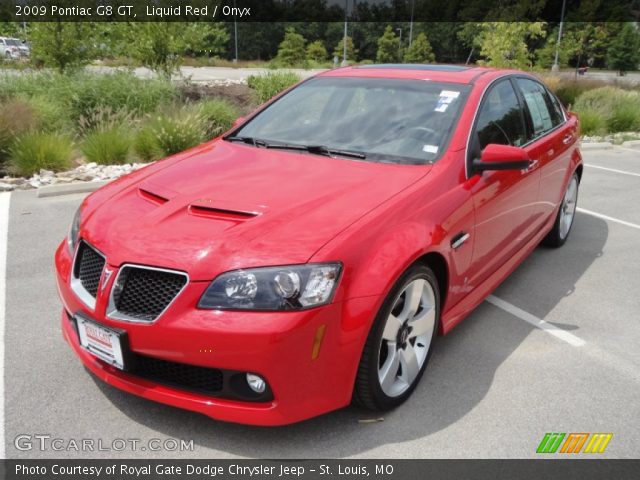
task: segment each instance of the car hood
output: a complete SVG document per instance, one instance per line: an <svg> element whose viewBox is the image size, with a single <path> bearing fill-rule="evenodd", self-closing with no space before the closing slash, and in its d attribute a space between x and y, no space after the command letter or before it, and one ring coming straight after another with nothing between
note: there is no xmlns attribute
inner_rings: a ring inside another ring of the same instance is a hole
<svg viewBox="0 0 640 480"><path fill-rule="evenodd" d="M257 266L304 263L320 248L352 223L426 174L431 167L374 163L259 148L218 140L197 148L177 160L162 162L147 168L145 174L134 174L135 181L121 180L103 189L110 194L98 192L93 202L88 199L88 213L83 220L81 235L106 255L111 266L134 263L187 271L192 280L210 280L222 271Z"/></svg>

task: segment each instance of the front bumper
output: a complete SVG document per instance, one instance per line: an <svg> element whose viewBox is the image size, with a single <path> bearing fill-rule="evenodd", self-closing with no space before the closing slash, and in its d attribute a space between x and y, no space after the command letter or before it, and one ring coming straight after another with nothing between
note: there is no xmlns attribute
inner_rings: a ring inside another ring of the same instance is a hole
<svg viewBox="0 0 640 480"><path fill-rule="evenodd" d="M359 359L373 317L379 305L380 297L364 297L300 312L246 312L197 310L196 305L209 282L191 282L162 316L154 323L130 323L106 318L106 301L99 295L94 309L90 309L76 297L68 284L72 261L64 241L55 253L57 285L64 307L61 317L63 335L74 351L88 369L104 381L120 389L148 399L201 413L220 420L257 425L279 425L293 423L343 407L350 403ZM211 368L256 373L266 379L274 398L266 402L251 402L225 399L196 393L157 383L119 370L98 359L80 347L74 325L66 314L73 315L80 313L108 327L126 330L130 349L134 353L169 361ZM319 330L324 332L319 351L313 352ZM111 282L117 275L117 267L109 266L115 269ZM105 292L110 291L112 285L106 284Z"/></svg>

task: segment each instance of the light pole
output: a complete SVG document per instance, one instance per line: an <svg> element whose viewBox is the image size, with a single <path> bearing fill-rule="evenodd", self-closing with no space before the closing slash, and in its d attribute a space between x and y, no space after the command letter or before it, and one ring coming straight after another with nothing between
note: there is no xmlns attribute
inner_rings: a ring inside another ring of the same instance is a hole
<svg viewBox="0 0 640 480"><path fill-rule="evenodd" d="M410 25L409 38L409 46L410 48L412 44L413 30L413 24L414 14L415 0L412 0L411 3Z"/></svg>
<svg viewBox="0 0 640 480"><path fill-rule="evenodd" d="M401 63L402 59L402 28L396 28L397 31L399 31L399 51L398 49L399 60Z"/></svg>
<svg viewBox="0 0 640 480"><path fill-rule="evenodd" d="M342 66L346 66L347 64L347 18L348 4L348 0L345 0L345 10L344 25L343 46L343 55Z"/></svg>
<svg viewBox="0 0 640 480"><path fill-rule="evenodd" d="M560 68L558 63L559 57L559 50L561 39L563 28L563 23L565 8L566 0L563 0L561 12L561 16L558 35L557 40L556 46L554 63L552 66L552 71L557 72Z"/></svg>
<svg viewBox="0 0 640 480"><path fill-rule="evenodd" d="M235 54L234 63L236 63L237 65L238 59L238 42L237 25L237 21L234 13L234 35L235 50ZM236 1L234 0L234 12L236 11Z"/></svg>

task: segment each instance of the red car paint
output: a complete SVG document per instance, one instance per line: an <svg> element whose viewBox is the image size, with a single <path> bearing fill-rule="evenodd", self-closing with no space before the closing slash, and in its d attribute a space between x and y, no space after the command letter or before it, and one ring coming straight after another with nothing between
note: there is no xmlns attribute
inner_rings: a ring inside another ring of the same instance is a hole
<svg viewBox="0 0 640 480"><path fill-rule="evenodd" d="M449 82L472 85L470 92L443 156L430 166L375 163L319 156L313 158L294 152L259 149L218 139L149 166L104 187L84 200L80 236L106 255L107 267L115 272L100 288L94 309L88 308L69 287L73 259L64 240L55 253L57 284L64 308L61 317L64 336L85 365L107 383L139 396L228 421L260 425L281 425L299 421L349 405L362 349L375 316L392 285L409 266L422 259L434 265L440 276L442 304L440 335L449 332L524 260L551 228L571 174L582 169L577 143L577 118L567 111L562 125L523 147L534 162L528 170L469 172L467 145L480 102L494 83L515 76L533 78L521 72L474 68L454 72L396 68L345 68L322 73L322 77L367 77ZM265 377L273 393L273 400L256 403L221 399L158 384L115 369L81 348L70 316L80 313L108 327L126 330L131 350L142 355L199 366L257 373ZM211 281L221 273L240 268L338 261L344 265L339 284L331 304L302 311L273 312L200 310L196 304ZM190 282L165 313L153 324L129 323L106 317L107 297L124 262L185 271ZM469 241L455 251L450 244L461 231L470 234ZM324 334L314 358L313 349L321 326ZM214 216L198 209L199 205L216 207ZM229 215L228 211L247 212L247 216Z"/></svg>

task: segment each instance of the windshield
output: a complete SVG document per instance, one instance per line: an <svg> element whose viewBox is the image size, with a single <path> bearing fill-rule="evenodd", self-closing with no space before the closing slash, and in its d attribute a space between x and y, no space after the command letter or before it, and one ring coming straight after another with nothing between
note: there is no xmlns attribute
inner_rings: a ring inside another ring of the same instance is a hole
<svg viewBox="0 0 640 480"><path fill-rule="evenodd" d="M6 44L10 46L20 46L21 44L21 42L17 39L10 38L6 39Z"/></svg>
<svg viewBox="0 0 640 480"><path fill-rule="evenodd" d="M431 163L439 157L445 147L468 91L468 86L417 80L342 77L338 78L315 78L303 83L276 101L227 138L229 140L242 140L257 147L267 144L275 148L294 145L313 146L311 153L329 152L334 156L354 157L374 161L416 164Z"/></svg>

